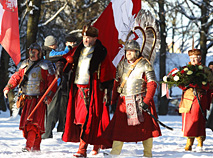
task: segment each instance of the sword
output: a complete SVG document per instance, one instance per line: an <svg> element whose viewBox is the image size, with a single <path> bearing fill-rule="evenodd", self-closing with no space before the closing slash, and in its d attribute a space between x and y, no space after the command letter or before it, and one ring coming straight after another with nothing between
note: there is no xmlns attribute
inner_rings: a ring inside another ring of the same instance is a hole
<svg viewBox="0 0 213 158"><path fill-rule="evenodd" d="M194 88L195 95L198 101L199 107L201 111L202 115L207 122L207 120L206 116L202 108L198 95L196 88Z"/></svg>
<svg viewBox="0 0 213 158"><path fill-rule="evenodd" d="M174 129L166 125L160 121L153 115L149 109L144 110L143 108L143 110L149 114L155 121L164 127L170 130L172 130Z"/></svg>

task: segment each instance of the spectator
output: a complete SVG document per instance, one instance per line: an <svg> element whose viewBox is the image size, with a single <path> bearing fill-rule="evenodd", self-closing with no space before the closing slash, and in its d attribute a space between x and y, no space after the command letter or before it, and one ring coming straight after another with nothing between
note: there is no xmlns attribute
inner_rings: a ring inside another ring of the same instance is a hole
<svg viewBox="0 0 213 158"><path fill-rule="evenodd" d="M212 89L209 97L210 99L211 97L210 103L211 101L210 111L209 109L210 113L207 121L206 128L210 128L213 132L213 104L212 100L213 96L213 91ZM210 67L211 70L213 74L213 61L211 61L208 65L209 69Z"/></svg>
<svg viewBox="0 0 213 158"><path fill-rule="evenodd" d="M66 114L66 111L68 99L68 93L69 89L67 85L68 78L68 74L64 72L63 75L60 75L61 77L58 86L58 88L53 98L53 100L47 109L46 125L46 129L45 132L42 136L43 139L49 138L53 138L53 134L52 131L58 121L57 132L63 132L64 130ZM55 63L59 63L63 66L64 64L60 61L64 61L64 58L61 56L69 52L72 48L76 46L77 42L77 38L71 35L67 35L65 39L66 39L66 47L64 51L58 52L54 50L57 46L57 44L56 39L52 36L48 36L45 40L44 44L46 52L45 53L47 57L47 59L54 61ZM58 72L58 74L61 74L61 72ZM47 54L52 54L51 56Z"/></svg>

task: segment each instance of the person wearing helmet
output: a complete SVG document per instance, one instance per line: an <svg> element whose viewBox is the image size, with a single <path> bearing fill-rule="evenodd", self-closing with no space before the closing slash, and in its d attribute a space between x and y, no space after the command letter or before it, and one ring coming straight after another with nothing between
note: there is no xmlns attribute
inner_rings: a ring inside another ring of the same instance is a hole
<svg viewBox="0 0 213 158"><path fill-rule="evenodd" d="M48 105L51 101L54 94L56 90L56 87L53 87L51 91L47 95L43 101L40 105L28 120L27 119L35 107L46 90L50 85L54 79L55 70L51 62L44 60L42 56L41 47L36 43L32 43L29 48L29 58L23 61L18 71L13 74L7 84L3 91L6 98L9 91L13 89L19 85L19 95L17 103L18 108L22 107L22 110L20 122L19 129L23 131L23 135L26 140L26 146L21 150L24 152L36 151L40 150L41 136L45 132L44 123L44 119L46 108L46 104Z"/></svg>
<svg viewBox="0 0 213 158"><path fill-rule="evenodd" d="M153 137L161 136L160 128L157 122L155 122L149 114L145 112L148 108L156 118L157 115L153 99L157 85L156 83L154 70L148 60L142 57L140 51L140 47L137 41L133 40L128 40L125 45L125 57L120 62L117 67L116 76L112 93L112 98L111 105L115 105L118 99L117 107L115 111L114 115L107 128L103 136L107 139L113 140L112 149L110 153L112 155L120 155L122 148L124 142L135 142L142 141L144 148L144 157L152 157L152 153Z"/></svg>

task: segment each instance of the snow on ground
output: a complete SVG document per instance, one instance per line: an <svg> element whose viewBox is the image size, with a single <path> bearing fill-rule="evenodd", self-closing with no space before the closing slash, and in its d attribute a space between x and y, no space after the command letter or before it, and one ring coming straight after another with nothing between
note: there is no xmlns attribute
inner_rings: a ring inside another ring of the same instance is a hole
<svg viewBox="0 0 213 158"><path fill-rule="evenodd" d="M62 142L61 137L62 133L60 131L58 134L54 128L53 139L48 139L42 140L41 147L41 152L22 153L21 150L25 145L25 140L22 135L22 132L18 129L20 117L19 116L13 117L9 117L9 112L0 112L0 158L63 158L70 158L77 151L79 143ZM211 130L207 128L207 137L204 143L204 152L199 153L194 151L198 142L195 140L192 152L185 152L184 147L186 142L186 138L182 137L181 126L181 116L168 115L166 116L159 116L159 120L171 127L175 129L172 131L168 130L161 126L162 136L154 139L153 146L153 158L209 158L213 157L213 134ZM143 153L143 147L141 142L137 143L125 143L122 150L121 155L117 156L118 157L132 158L135 157L142 157ZM111 151L108 149L106 150L101 150L97 156L92 156L95 157L104 157L103 153ZM92 150L92 146L88 146L88 153ZM88 154L88 157L92 157L90 154Z"/></svg>

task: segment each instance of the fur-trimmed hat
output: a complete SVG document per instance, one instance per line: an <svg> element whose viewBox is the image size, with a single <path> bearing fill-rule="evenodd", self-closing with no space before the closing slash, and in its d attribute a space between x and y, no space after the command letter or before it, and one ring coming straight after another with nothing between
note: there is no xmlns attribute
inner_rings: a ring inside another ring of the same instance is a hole
<svg viewBox="0 0 213 158"><path fill-rule="evenodd" d="M189 50L188 53L189 56L196 55L201 55L201 53L200 49L191 49L193 50Z"/></svg>
<svg viewBox="0 0 213 158"><path fill-rule="evenodd" d="M192 45L192 50L189 50L188 53L189 56L196 55L201 55L201 53L200 49L194 49L194 38L193 36Z"/></svg>
<svg viewBox="0 0 213 158"><path fill-rule="evenodd" d="M84 25L82 33L82 36L98 37L99 31L98 29L92 26L88 25Z"/></svg>

